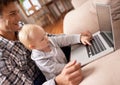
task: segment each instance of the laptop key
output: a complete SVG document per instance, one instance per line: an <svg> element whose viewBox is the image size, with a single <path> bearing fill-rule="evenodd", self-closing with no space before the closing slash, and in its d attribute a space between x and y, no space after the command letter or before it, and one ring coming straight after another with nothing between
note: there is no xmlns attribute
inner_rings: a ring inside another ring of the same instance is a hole
<svg viewBox="0 0 120 85"><path fill-rule="evenodd" d="M107 50L106 49L104 45L100 39L98 35L94 37L96 37L96 40L100 47L101 51Z"/></svg>
<svg viewBox="0 0 120 85"><path fill-rule="evenodd" d="M99 41L99 43L101 47L102 51L106 50L106 48L100 39L99 36L96 36L98 41Z"/></svg>
<svg viewBox="0 0 120 85"><path fill-rule="evenodd" d="M92 44L94 48L95 52L95 54L99 53L100 52L99 48L95 39L95 36L93 40L92 39L93 44Z"/></svg>
<svg viewBox="0 0 120 85"><path fill-rule="evenodd" d="M101 33L100 33L106 42L109 46L110 47L114 47L112 43L102 31Z"/></svg>
<svg viewBox="0 0 120 85"><path fill-rule="evenodd" d="M98 52L101 52L102 51L102 47L98 40L97 39L96 35L94 38L96 39L94 39L97 45Z"/></svg>
<svg viewBox="0 0 120 85"><path fill-rule="evenodd" d="M98 35L95 35L93 38L93 40L91 42L92 45L88 46L89 45L86 46L89 58L90 57L92 56L90 55L94 56L94 55L99 53L105 50L106 50L106 49L101 40L100 40Z"/></svg>

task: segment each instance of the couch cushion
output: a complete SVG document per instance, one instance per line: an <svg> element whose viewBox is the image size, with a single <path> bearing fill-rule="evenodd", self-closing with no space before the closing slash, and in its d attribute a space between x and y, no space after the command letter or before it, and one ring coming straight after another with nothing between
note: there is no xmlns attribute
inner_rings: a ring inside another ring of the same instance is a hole
<svg viewBox="0 0 120 85"><path fill-rule="evenodd" d="M84 3L89 0L72 0L71 2L74 8L78 8L79 7Z"/></svg>
<svg viewBox="0 0 120 85"><path fill-rule="evenodd" d="M98 31L99 27L97 19L97 16L95 6L92 1L93 0L89 0L87 1L82 5L78 8L74 10L73 10L66 15L64 19L64 28L63 26L64 30L63 28L64 33L79 33L83 31L88 30L93 33L97 31Z"/></svg>
<svg viewBox="0 0 120 85"><path fill-rule="evenodd" d="M71 11L65 16L64 21L63 27L64 29L63 28L64 33L78 33L82 32L86 30L88 30L93 33L99 30L99 26L97 18L96 7L96 3L109 4L110 4L112 8L112 13L114 21L115 19L119 19L120 17L120 12L118 10L120 7L120 0L88 0L79 7L78 8Z"/></svg>

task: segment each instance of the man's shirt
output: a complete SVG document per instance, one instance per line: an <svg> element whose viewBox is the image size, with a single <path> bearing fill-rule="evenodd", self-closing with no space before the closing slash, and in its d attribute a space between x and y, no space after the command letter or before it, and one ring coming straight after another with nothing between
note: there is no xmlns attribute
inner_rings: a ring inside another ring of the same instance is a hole
<svg viewBox="0 0 120 85"><path fill-rule="evenodd" d="M33 81L38 74L39 73L36 66L35 67L35 63L30 59L31 52L24 47L19 41L10 41L2 37L0 37L0 85L32 85L33 83Z"/></svg>

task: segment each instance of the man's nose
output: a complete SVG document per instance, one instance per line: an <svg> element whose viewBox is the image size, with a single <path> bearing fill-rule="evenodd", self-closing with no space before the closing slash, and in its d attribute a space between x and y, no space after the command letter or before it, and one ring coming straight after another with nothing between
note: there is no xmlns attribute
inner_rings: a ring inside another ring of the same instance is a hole
<svg viewBox="0 0 120 85"><path fill-rule="evenodd" d="M20 15L19 11L16 15L16 20L20 21L22 18Z"/></svg>

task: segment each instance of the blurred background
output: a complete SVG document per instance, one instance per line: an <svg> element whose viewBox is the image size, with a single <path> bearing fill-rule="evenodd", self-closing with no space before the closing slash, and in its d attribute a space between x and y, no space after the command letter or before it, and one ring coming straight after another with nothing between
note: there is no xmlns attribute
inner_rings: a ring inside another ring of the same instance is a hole
<svg viewBox="0 0 120 85"><path fill-rule="evenodd" d="M32 23L37 24L43 27L46 32L51 33L57 34L59 33L63 33L63 20L66 13L73 9L73 7L71 3L71 0L19 0L20 2L20 4L17 4L18 9L19 8L21 16L22 16L22 21L25 23Z"/></svg>

